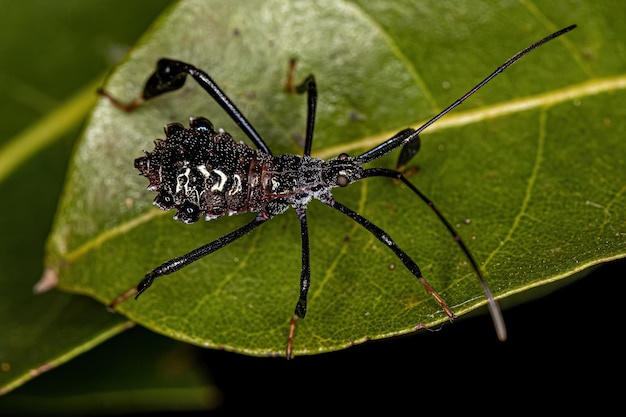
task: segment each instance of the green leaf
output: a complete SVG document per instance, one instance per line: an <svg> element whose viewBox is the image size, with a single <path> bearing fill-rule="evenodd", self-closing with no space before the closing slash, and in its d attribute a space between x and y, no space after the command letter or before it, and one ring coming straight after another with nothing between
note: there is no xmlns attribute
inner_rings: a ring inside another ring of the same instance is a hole
<svg viewBox="0 0 626 417"><path fill-rule="evenodd" d="M447 106L519 50L559 28L578 22L579 28L533 52L423 134L420 153L413 163L420 169L410 180L432 199L454 225L486 272L492 291L501 298L568 277L595 264L622 257L626 254L626 146L623 140L625 67L621 29L624 17L611 11L618 5L513 5L504 11L488 3L413 3L276 1L254 2L236 1L184 1L156 25L107 82L106 88L115 96L129 101L139 94L157 59L163 56L189 62L209 72L256 127L275 154L300 153L305 121L305 98L284 92L289 59L297 58L297 79L315 73L319 94L314 156L328 158L345 151L357 155L410 125L416 127ZM109 302L135 285L151 268L228 233L253 218L251 213L189 226L171 220L172 214L150 207L154 194L145 190L148 180L138 176L132 161L151 148L153 139L163 138L162 125L204 115L239 139L245 137L198 86L191 82L181 91L155 99L131 114L121 112L103 99L96 108L74 157L48 250L46 268L58 275L60 288ZM127 300L117 308L126 317L157 332L200 346L226 349L252 355L283 355L298 291L300 270L300 229L294 214L286 213L225 248L168 277L161 278L137 301ZM295 355L321 353L438 324L447 319L439 307L395 257L371 235L340 214L315 201L309 206L312 276L307 318L299 321L294 348ZM334 193L335 197L384 229L417 261L428 280L459 316L480 307L486 300L467 260L433 213L404 187L384 179L368 179ZM393 167L397 152L371 165Z"/></svg>
<svg viewBox="0 0 626 417"><path fill-rule="evenodd" d="M5 59L0 61L0 97L3 107L0 116L0 193L2 200L0 229L0 335L0 395L11 391L28 381L82 354L134 324L122 316L110 314L95 300L54 290L36 295L32 290L42 276L45 241L50 231L71 153L82 122L97 100L95 90L100 84L107 66L119 59L116 54L133 43L149 22L163 9L165 1L153 2L149 5L116 0L105 3L66 0L62 4L32 0L27 2L3 2L0 20L4 36L0 40L0 52ZM6 396L0 400L1 412L33 410L35 398L58 395L62 385L59 381L77 381L77 372L64 373L65 368L51 373L28 392L28 397ZM182 397L195 407L206 397L207 383L189 379L166 394L164 387L157 385L152 373L138 373L133 379L135 390L160 388L160 402L178 406ZM107 375L100 371L90 395L97 397L120 386L120 378L130 379L109 367ZM56 413L65 414L78 409L76 401L64 404L65 409L55 406ZM156 357L173 348L152 342L151 350ZM137 391L116 395L117 405L137 395ZM114 359L120 363L130 359L118 354ZM135 371L147 371L139 364L135 363ZM83 365L94 358L85 354ZM86 388L83 371L80 388ZM64 386L66 396L72 390ZM47 406L55 402L48 397ZM119 11L123 6L125 13L121 16Z"/></svg>
<svg viewBox="0 0 626 417"><path fill-rule="evenodd" d="M87 355L80 356L62 368L46 374L9 396L2 398L1 407L4 413L35 415L110 415L123 413L172 410L187 411L214 409L221 400L221 393L211 384L206 375L197 371L201 364L192 347L137 328L137 331L127 332L97 347Z"/></svg>

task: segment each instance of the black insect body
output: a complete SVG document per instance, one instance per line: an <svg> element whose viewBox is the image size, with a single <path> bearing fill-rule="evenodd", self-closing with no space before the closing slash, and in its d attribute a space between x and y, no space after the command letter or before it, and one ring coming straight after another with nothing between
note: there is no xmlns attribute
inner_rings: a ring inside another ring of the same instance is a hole
<svg viewBox="0 0 626 417"><path fill-rule="evenodd" d="M204 118L191 118L189 130L176 122L165 127L166 140L157 141L153 152L145 152L145 156L135 160L135 167L150 180L149 190L159 192L153 203L163 210L177 209L176 219L188 224L195 223L202 216L209 220L229 214L263 210L270 200L269 186L272 182L271 173L276 171L273 164L275 158L263 152L254 150L242 143L236 143L228 133L215 131L210 121Z"/></svg>
<svg viewBox="0 0 626 417"><path fill-rule="evenodd" d="M379 145L355 157L343 154L327 161L310 156L312 147L317 91L314 77L310 76L296 88L298 93L307 93L308 100L307 127L303 156L291 155L273 156L265 143L243 115L207 74L191 65L179 61L160 59L156 71L148 80L141 97L126 106L103 91L99 91L121 109L131 111L150 98L182 87L188 75L192 76L216 101L240 127L257 149L235 142L229 133L215 129L210 121L201 117L190 118L189 129L175 122L165 127L166 140L156 140L154 150L135 160L135 167L150 181L148 189L158 192L153 204L164 210L176 209L175 219L190 224L202 218L208 220L227 215L256 211L257 215L252 221L224 236L180 257L166 262L149 272L139 284L110 303L111 309L130 296L142 294L157 278L171 273L229 244L290 207L294 208L301 225L302 251L302 270L300 280L300 295L290 322L285 355L291 359L297 318L305 318L310 280L310 269L307 206L311 200L316 199L350 217L369 231L393 252L405 266L421 283L450 319L454 318L453 312L425 279L416 263L380 228L333 198L331 190L335 187L344 187L363 178L379 176L400 180L430 207L447 228L469 260L486 294L499 338L505 340L506 332L499 308L483 278L477 263L450 223L441 215L432 202L413 185L400 171L383 168L363 168L366 164L402 146L398 165L405 165L419 149L419 134L524 55L546 42L573 29L574 25L554 33L519 52L461 98L416 130L406 129Z"/></svg>
<svg viewBox="0 0 626 417"><path fill-rule="evenodd" d="M204 118L191 118L189 130L177 123L165 126L166 140L158 141L153 152L145 152L145 156L135 160L135 167L150 180L149 190L159 192L153 203L163 210L177 209L176 219L188 224L196 222L203 216L209 220L228 214L266 211L270 218L281 213L291 206L297 210L305 210L308 203L314 198L328 203L332 201L331 188L348 184L363 177L362 165L345 154L328 161L308 156L285 155L272 156L241 143L236 143L228 133L214 130L210 121Z"/></svg>

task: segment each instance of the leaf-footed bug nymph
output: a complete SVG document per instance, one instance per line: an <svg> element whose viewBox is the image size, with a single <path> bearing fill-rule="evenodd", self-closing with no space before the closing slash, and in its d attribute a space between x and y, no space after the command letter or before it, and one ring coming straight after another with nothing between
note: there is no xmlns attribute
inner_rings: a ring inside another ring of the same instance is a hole
<svg viewBox="0 0 626 417"><path fill-rule="evenodd" d="M355 157L343 153L327 161L311 156L317 99L317 89L314 77L310 74L295 90L300 94L307 93L307 121L303 155L273 155L265 142L235 105L205 72L187 63L168 59L159 60L156 70L147 81L142 95L129 104L122 103L104 91L99 92L122 110L130 112L151 98L181 88L189 74L214 99L242 130L256 148L234 141L230 134L222 130L216 130L207 118L191 117L188 129L176 122L165 126L165 140L156 140L154 150L135 160L135 166L149 181L148 189L158 193L153 203L162 210L176 209L175 219L187 224L194 223L202 217L209 220L228 214L251 212L258 213L253 220L228 234L177 258L165 262L148 273L140 283L115 299L109 306L112 310L121 302L132 296L136 298L149 288L156 278L170 274L231 243L292 206L301 226L302 258L299 295L286 337L286 357L292 358L297 319L306 317L308 296L311 280L307 204L316 199L346 215L362 226L392 251L403 264L420 282L451 321L455 316L444 300L426 280L415 261L383 230L356 212L335 200L331 188L348 186L356 181L370 177L386 177L400 181L430 207L452 236L469 261L485 292L498 337L503 341L506 337L506 330L499 307L484 279L478 264L451 224L437 209L434 204L405 177L401 171L380 167L364 169L364 164L371 162L402 146L397 167L403 166L416 154L420 143L419 134L470 96L496 76L532 50L576 27L572 25L548 36L517 53L459 99L417 129L406 128L379 145Z"/></svg>

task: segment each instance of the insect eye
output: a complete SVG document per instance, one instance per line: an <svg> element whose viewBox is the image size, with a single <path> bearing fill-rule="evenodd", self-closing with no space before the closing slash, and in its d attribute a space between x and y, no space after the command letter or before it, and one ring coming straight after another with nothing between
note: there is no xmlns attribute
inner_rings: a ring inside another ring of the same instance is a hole
<svg viewBox="0 0 626 417"><path fill-rule="evenodd" d="M346 175L338 175L336 179L336 184L341 187L346 187L348 184L349 186L349 181Z"/></svg>
<svg viewBox="0 0 626 417"><path fill-rule="evenodd" d="M346 153L343 153L339 154L337 158L341 160L344 160L349 158L349 155Z"/></svg>

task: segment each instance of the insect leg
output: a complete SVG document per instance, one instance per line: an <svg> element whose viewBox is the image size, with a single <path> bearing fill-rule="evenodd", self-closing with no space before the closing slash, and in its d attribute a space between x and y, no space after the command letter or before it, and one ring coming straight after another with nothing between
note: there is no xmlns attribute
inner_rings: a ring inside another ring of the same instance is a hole
<svg viewBox="0 0 626 417"><path fill-rule="evenodd" d="M416 155L419 150L421 145L421 141L419 137L420 136L416 136L405 144L401 149L398 160L396 166L397 170L403 170L407 163Z"/></svg>
<svg viewBox="0 0 626 417"><path fill-rule="evenodd" d="M314 75L309 75L302 83L296 87L296 92L299 94L307 93L307 126L306 130L304 154L306 156L310 156L312 147L313 135L314 131L317 97L317 90Z"/></svg>
<svg viewBox="0 0 626 417"><path fill-rule="evenodd" d="M132 288L124 294L118 297L109 304L109 309L112 310L121 302L135 294L135 299L151 286L154 280L162 276L170 274L194 262L199 259L216 251L224 247L251 231L271 218L265 215L262 211L254 220L224 236L194 250L180 257L165 262L148 273L145 277L136 287Z"/></svg>
<svg viewBox="0 0 626 417"><path fill-rule="evenodd" d="M156 71L150 76L145 85L142 95L131 102L127 104L122 103L104 90L99 90L99 94L109 98L116 107L128 112L133 111L147 100L162 94L179 89L184 85L187 75L191 75L196 81L222 108L239 127L250 139L257 148L270 155L272 154L267 145L241 112L208 74L190 64L178 61L163 58L158 61Z"/></svg>
<svg viewBox="0 0 626 417"><path fill-rule="evenodd" d="M394 170L382 168L370 168L363 171L363 178L368 177L386 177L401 181L408 187L423 201L432 209L439 219L446 227L468 259L480 282L484 292L488 300L488 305L498 338L502 341L507 339L506 328L502 314L498 304L495 300L485 280L477 263L469 250L461 238L450 223L437 208L433 202L407 179L402 173Z"/></svg>
<svg viewBox="0 0 626 417"><path fill-rule="evenodd" d="M438 295L434 289L426 280L423 276L418 266L391 238L386 232L356 212L345 206L335 200L325 202L325 203L341 212L354 220L370 232L380 241L390 248L403 263L408 270L419 280L424 287L427 293L432 296L443 309L447 316L452 320L455 316L442 297Z"/></svg>
<svg viewBox="0 0 626 417"><path fill-rule="evenodd" d="M292 358L292 351L295 334L296 323L298 318L304 318L306 314L307 304L307 297L310 285L310 254L308 228L306 214L306 209L300 209L296 211L301 225L302 251L302 267L300 281L300 295L294 313L290 322L290 327L286 351L286 355L288 359Z"/></svg>
<svg viewBox="0 0 626 417"><path fill-rule="evenodd" d="M405 143L414 143L418 135L414 135L416 131L410 127L406 129L402 130L396 134L391 138L371 149L365 153L355 158L360 162L363 163L369 162L385 155L398 146L396 142ZM400 165L400 161L407 162L408 160L404 160L411 151L415 150L411 156L412 157L417 151L412 144L406 151L403 149L398 162Z"/></svg>

